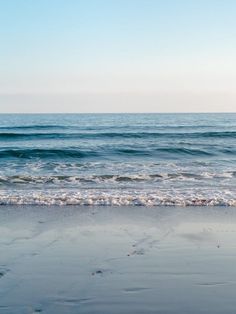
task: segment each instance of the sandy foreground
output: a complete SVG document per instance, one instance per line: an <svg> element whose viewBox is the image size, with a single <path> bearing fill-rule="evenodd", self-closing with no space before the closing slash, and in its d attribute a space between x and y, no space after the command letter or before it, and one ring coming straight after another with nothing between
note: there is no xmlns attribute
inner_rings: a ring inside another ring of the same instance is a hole
<svg viewBox="0 0 236 314"><path fill-rule="evenodd" d="M177 313L225 313L236 313L236 208L214 208L206 207L184 208L168 207L162 208L126 207L22 207L2 206L0 210L0 314L43 313L53 314L68 313L120 314Z"/></svg>

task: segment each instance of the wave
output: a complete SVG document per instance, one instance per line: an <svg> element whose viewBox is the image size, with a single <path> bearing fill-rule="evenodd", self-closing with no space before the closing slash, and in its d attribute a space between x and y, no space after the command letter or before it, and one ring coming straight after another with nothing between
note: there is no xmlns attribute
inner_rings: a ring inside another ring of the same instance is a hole
<svg viewBox="0 0 236 314"><path fill-rule="evenodd" d="M210 156L214 155L213 152L205 151L207 150L193 149L181 147L167 147L165 148L160 148L156 149L156 152L163 152L165 153L179 155L177 154L185 155L202 156Z"/></svg>
<svg viewBox="0 0 236 314"><path fill-rule="evenodd" d="M13 140L33 140L52 139L68 139L79 138L81 137L77 135L79 134L67 133L36 133L38 132L30 133L12 133L2 132L4 133L0 133L0 140Z"/></svg>
<svg viewBox="0 0 236 314"><path fill-rule="evenodd" d="M33 185L43 185L47 184L56 186L58 185L66 187L71 186L76 187L87 186L87 184L106 185L110 185L117 186L120 184L128 184L135 183L137 187L139 183L152 184L156 183L161 184L165 181L172 181L176 183L186 181L196 181L200 182L205 185L210 180L214 179L219 181L224 179L228 180L232 179L234 180L236 176L236 172L233 171L223 172L224 173L210 172L194 173L186 172L166 173L144 174L126 174L122 175L114 174L90 175L53 175L31 175L25 174L0 176L0 187L8 186L13 187L24 185L29 187Z"/></svg>
<svg viewBox="0 0 236 314"><path fill-rule="evenodd" d="M36 158L68 158L66 157L73 158L84 158L88 157L97 156L97 153L94 151L84 151L76 149L42 149L36 148L34 149L9 149L1 150L0 153L0 158L10 158L8 157L19 158L27 159Z"/></svg>
<svg viewBox="0 0 236 314"><path fill-rule="evenodd" d="M208 195L203 196L202 193L191 195L170 193L171 191L162 193L137 191L109 191L83 190L85 191L75 192L61 191L57 192L51 191L34 191L26 192L28 191L10 192L0 192L0 205L67 205L100 206L232 206L236 207L236 199L233 192L231 194L222 192L220 196L218 192L212 192Z"/></svg>
<svg viewBox="0 0 236 314"><path fill-rule="evenodd" d="M34 129L38 130L55 129L64 129L68 128L67 126L63 125L53 124L55 125L49 124L50 125L42 124L43 125L37 124L33 124L35 125L27 125L9 126L0 126L0 130L36 130Z"/></svg>
<svg viewBox="0 0 236 314"><path fill-rule="evenodd" d="M118 175L114 174L100 175L74 176L76 175L52 175L44 176L20 175L4 176L0 176L0 184L38 184L55 183L53 184L62 183L77 183L75 182L84 183L110 183L112 182L117 183L135 182L144 182L162 180L184 178L188 179L189 178L200 179L199 175L187 173L185 174L181 173L177 174L173 174L145 174L137 175L139 174L127 175Z"/></svg>
<svg viewBox="0 0 236 314"><path fill-rule="evenodd" d="M135 148L116 148L118 147L110 148L103 148L97 147L92 150L83 150L76 148L55 149L37 148L28 148L22 149L16 148L8 149L10 148L0 150L0 158L19 158L23 159L42 158L40 159L48 158L59 159L68 158L72 158L79 159L83 158L100 157L105 155L109 157L116 156L116 155L142 157L148 156L150 157L163 155L168 156L172 155L176 157L183 155L196 156L210 156L214 155L213 152L206 151L206 150L177 147L163 147L150 149L150 148L141 149Z"/></svg>
<svg viewBox="0 0 236 314"><path fill-rule="evenodd" d="M35 184L49 184L47 183L56 184L65 184L70 183L74 184L79 183L110 183L125 182L123 183L130 182L142 182L140 181L146 182L152 180L152 181L158 178L162 178L162 175L132 175L128 176L116 175L94 175L85 177L81 176L58 175L42 176L20 175L15 175L11 176L0 176L0 185L9 185L13 184L15 185L28 184L26 185Z"/></svg>
<svg viewBox="0 0 236 314"><path fill-rule="evenodd" d="M236 138L236 131L225 131L221 132L182 132L178 133L166 132L99 132L95 133L83 132L73 132L69 133L61 132L49 132L45 133L33 132L29 133L9 132L0 132L0 139L6 140L7 139L24 139L28 140L54 139L60 138L61 139L85 139L108 138L137 138L141 139L154 138L187 138L191 139L210 138ZM14 129L30 129L34 130L37 129L41 129L60 128L58 129L67 128L64 126L29 126L23 127L14 127Z"/></svg>
<svg viewBox="0 0 236 314"><path fill-rule="evenodd" d="M149 157L156 156L167 156L165 157L172 155L178 159L178 155L183 155L188 156L186 155L193 156L213 156L215 152L211 151L211 152L205 150L193 148L193 149L182 147L161 147L155 148L155 147L151 149L149 148L144 149L132 148L114 148L110 153L122 155L146 156L151 156Z"/></svg>

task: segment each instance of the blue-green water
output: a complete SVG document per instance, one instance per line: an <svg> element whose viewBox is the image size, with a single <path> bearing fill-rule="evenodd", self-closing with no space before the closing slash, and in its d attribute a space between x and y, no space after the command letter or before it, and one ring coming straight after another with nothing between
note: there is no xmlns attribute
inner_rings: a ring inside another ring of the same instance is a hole
<svg viewBox="0 0 236 314"><path fill-rule="evenodd" d="M0 204L54 204L67 205L71 204L90 205L222 205L236 205L236 114L82 114L14 115L0 115Z"/></svg>

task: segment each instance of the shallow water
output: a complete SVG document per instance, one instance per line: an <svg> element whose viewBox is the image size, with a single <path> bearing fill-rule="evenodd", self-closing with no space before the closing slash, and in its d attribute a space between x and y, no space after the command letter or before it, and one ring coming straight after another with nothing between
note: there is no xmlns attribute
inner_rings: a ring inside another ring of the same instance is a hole
<svg viewBox="0 0 236 314"><path fill-rule="evenodd" d="M234 192L236 188L236 114L72 114L20 115L0 115L0 204L40 204L49 205L53 204L66 205L76 204L83 205L179 205L183 206L196 205L227 205L236 206L236 198Z"/></svg>

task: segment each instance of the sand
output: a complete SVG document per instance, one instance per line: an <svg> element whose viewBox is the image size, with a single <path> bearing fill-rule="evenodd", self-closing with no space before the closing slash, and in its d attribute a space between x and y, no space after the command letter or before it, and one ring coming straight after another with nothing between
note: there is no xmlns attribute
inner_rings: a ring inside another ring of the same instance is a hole
<svg viewBox="0 0 236 314"><path fill-rule="evenodd" d="M236 313L236 208L196 207L192 208L160 207L152 208L136 207L22 207L2 206L0 210L0 314L46 313L50 314L71 313L121 314L178 313L185 314L204 313Z"/></svg>

